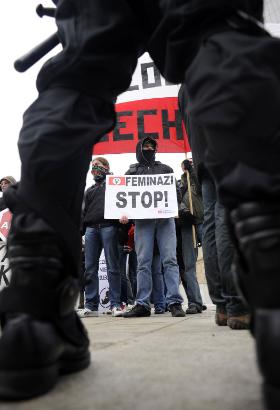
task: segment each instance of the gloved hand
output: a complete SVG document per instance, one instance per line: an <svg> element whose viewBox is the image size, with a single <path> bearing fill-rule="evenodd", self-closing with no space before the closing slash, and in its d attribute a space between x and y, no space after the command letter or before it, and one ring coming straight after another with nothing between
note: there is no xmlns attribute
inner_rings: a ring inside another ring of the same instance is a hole
<svg viewBox="0 0 280 410"><path fill-rule="evenodd" d="M183 224L194 225L196 224L196 218L191 212L184 209L183 210L179 210L179 217L181 221Z"/></svg>

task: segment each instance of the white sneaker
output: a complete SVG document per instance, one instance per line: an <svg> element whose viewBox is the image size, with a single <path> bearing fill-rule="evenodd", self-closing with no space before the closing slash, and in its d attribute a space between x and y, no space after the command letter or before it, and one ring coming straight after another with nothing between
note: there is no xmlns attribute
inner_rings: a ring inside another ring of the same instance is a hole
<svg viewBox="0 0 280 410"><path fill-rule="evenodd" d="M99 316L99 312L97 311L93 311L87 308L85 308L77 312L79 316L80 317L82 318L87 317L97 317Z"/></svg>
<svg viewBox="0 0 280 410"><path fill-rule="evenodd" d="M126 307L126 312L130 311L134 308L135 304L128 304Z"/></svg>
<svg viewBox="0 0 280 410"><path fill-rule="evenodd" d="M121 307L113 307L111 311L112 312L112 316L114 317L118 317L122 316L125 311L125 308L122 309Z"/></svg>

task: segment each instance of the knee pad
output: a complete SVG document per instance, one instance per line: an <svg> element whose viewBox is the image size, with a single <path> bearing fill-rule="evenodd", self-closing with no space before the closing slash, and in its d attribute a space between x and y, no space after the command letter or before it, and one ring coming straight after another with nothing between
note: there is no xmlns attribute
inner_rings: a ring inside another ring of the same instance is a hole
<svg viewBox="0 0 280 410"><path fill-rule="evenodd" d="M272 203L274 204L250 202L242 204L236 209L230 212L230 220L233 226L234 234L237 245L238 262L236 264L241 283L247 294L250 304L255 307L274 308L280 307L280 300L279 296L280 288L280 203Z"/></svg>

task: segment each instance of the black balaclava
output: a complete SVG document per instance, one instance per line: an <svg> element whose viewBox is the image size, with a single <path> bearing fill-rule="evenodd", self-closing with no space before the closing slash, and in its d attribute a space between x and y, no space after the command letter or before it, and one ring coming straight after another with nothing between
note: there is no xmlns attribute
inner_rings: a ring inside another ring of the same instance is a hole
<svg viewBox="0 0 280 410"><path fill-rule="evenodd" d="M147 138L143 140L142 149L142 155L144 159L149 165L153 165L155 161L155 157L156 153L157 144L155 140L148 138ZM145 150L144 151L143 146L145 142L151 142L154 147L154 149L152 150Z"/></svg>
<svg viewBox="0 0 280 410"><path fill-rule="evenodd" d="M109 170L106 168L102 166L93 165L92 168L92 174L95 181L96 182L100 183L105 180L107 174L109 174Z"/></svg>
<svg viewBox="0 0 280 410"><path fill-rule="evenodd" d="M149 164L153 164L155 161L155 150L143 150L143 156Z"/></svg>

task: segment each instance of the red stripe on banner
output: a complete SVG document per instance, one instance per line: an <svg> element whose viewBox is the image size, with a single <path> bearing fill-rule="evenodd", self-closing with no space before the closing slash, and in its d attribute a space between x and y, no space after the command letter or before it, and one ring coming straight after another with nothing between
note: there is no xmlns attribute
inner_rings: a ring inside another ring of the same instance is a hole
<svg viewBox="0 0 280 410"><path fill-rule="evenodd" d="M131 153L135 152L135 148L138 141L147 136L151 136L157 139L158 143L158 152L163 153L180 153L190 151L186 133L178 107L178 101L177 97L169 97L165 98L160 98L132 101L115 105L117 116L117 124L113 131L103 137L101 141L94 146L93 155L124 153Z"/></svg>

